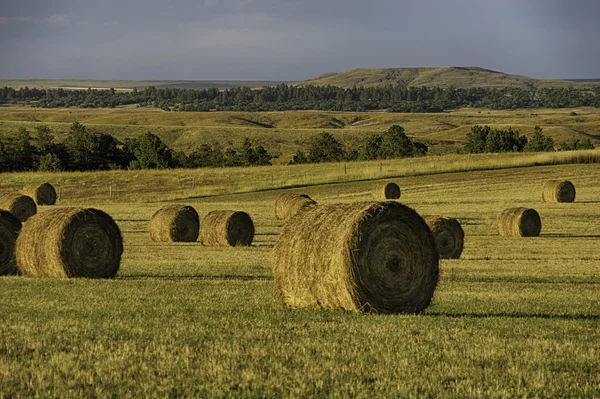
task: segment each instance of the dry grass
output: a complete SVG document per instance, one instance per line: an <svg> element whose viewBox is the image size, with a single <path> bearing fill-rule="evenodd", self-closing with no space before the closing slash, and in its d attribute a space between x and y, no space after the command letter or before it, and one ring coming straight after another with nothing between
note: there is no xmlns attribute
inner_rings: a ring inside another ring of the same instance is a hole
<svg viewBox="0 0 600 399"><path fill-rule="evenodd" d="M438 278L438 257L432 235L424 221L414 210L396 202L361 203L320 206L308 209L290 220L284 228L275 246L273 274L279 295L287 306L298 308L319 308L386 313L420 313L430 304Z"/></svg>
<svg viewBox="0 0 600 399"><path fill-rule="evenodd" d="M123 249L122 237L119 228L110 216L101 210L77 208L60 208L37 214L24 224L16 244L16 256L18 269L23 276L36 277L66 278L75 277L100 278L112 278L117 274Z"/></svg>

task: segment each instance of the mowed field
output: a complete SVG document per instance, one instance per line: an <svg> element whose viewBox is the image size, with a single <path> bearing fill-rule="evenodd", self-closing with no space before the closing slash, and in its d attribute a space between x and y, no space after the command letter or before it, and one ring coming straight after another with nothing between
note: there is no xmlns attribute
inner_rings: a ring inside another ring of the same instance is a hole
<svg viewBox="0 0 600 399"><path fill-rule="evenodd" d="M0 277L0 396L103 397L149 396L154 397L202 396L285 397L600 397L600 223L600 167L596 164L555 165L516 167L515 158L500 156L491 165L500 165L503 158L511 168L449 173L459 161L488 163L484 158L472 160L440 156L430 173L417 176L403 175L404 167L429 170L428 158L386 164L383 171L402 187L401 201L424 215L440 214L458 218L466 234L464 251L460 260L441 260L440 279L432 304L422 315L352 314L340 311L314 311L285 309L276 295L272 273L272 249L284 223L274 219L274 200L283 192L303 192L322 204L369 201L376 175L353 176L355 181L337 181L330 172L344 167L338 164L285 167L234 169L227 175L233 185L254 179L271 187L246 187L244 192L211 190L179 193L175 202L194 206L202 217L215 208L248 211L257 227L254 243L248 248L205 248L198 243L156 244L149 239L148 222L154 212L175 197L167 191L136 199L127 195L107 197L82 184L80 194L62 200L57 206L74 205L103 209L115 218L123 233L125 249L117 278L110 280L55 280L14 277ZM11 187L34 180L88 182L103 178L126 190L128 184L162 184L189 171L122 172L4 175ZM542 236L531 238L498 237L494 220L503 208L514 206L535 207L542 219ZM575 204L546 204L541 201L541 183L550 178L570 179L578 190ZM302 188L277 189L279 174L298 170L307 178ZM363 163L361 168L378 170L380 163ZM321 174L335 182L319 181Z"/></svg>
<svg viewBox="0 0 600 399"><path fill-rule="evenodd" d="M313 136L323 132L330 132L348 148L358 147L367 135L384 133L393 125L402 125L410 137L428 143L432 155L460 152L466 135L474 125L485 125L505 129L511 127L528 136L533 134L534 126L539 125L546 135L553 137L557 145L564 140L575 138L582 140L590 139L596 146L600 145L600 111L594 108L499 111L466 108L456 111L439 113L417 114L374 112L323 112L315 111L267 112L167 112L154 108L139 108L129 106L115 109L47 109L20 107L0 107L0 135L14 134L20 126L32 130L39 125L46 125L52 128L58 140L62 139L73 122L80 122L89 129L97 132L108 133L122 140L136 137L149 131L159 136L172 148L189 154L202 144L218 142L224 146L239 146L247 136L255 146L262 145L275 156L273 164L287 164L297 150L307 150Z"/></svg>

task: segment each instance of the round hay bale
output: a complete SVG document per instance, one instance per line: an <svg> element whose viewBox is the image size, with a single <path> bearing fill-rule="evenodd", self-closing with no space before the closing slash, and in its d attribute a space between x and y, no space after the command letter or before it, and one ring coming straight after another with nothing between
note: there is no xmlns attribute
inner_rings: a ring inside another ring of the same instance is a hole
<svg viewBox="0 0 600 399"><path fill-rule="evenodd" d="M30 217L37 213L37 207L34 200L30 197L25 195L17 194L5 194L0 196L0 209L6 210L10 212L14 215L22 222L26 221Z"/></svg>
<svg viewBox="0 0 600 399"><path fill-rule="evenodd" d="M151 239L156 242L195 242L198 238L200 224L200 220L197 212L193 207L184 205L168 205L155 212L149 223L149 230Z"/></svg>
<svg viewBox="0 0 600 399"><path fill-rule="evenodd" d="M399 199L401 195L401 191L399 186L395 183L390 182L377 186L373 191L373 196L375 200L380 201Z"/></svg>
<svg viewBox="0 0 600 399"><path fill-rule="evenodd" d="M199 240L203 246L250 246L254 237L254 225L252 220L248 214L244 212L228 210L216 210L208 213L203 220L200 229Z"/></svg>
<svg viewBox="0 0 600 399"><path fill-rule="evenodd" d="M438 279L438 257L433 236L425 221L412 209L400 203L389 201L328 205L311 208L291 219L284 228L275 245L273 273L278 294L287 306L298 308L319 308L340 309L357 312L402 313L420 313L430 304Z"/></svg>
<svg viewBox="0 0 600 399"><path fill-rule="evenodd" d="M502 211L498 219L498 224L499 234L502 236L527 237L539 236L541 229L541 218L536 210L522 207L517 207L515 208L509 208Z"/></svg>
<svg viewBox="0 0 600 399"><path fill-rule="evenodd" d="M553 180L549 181L545 182L542 188L542 200L547 203L574 202L576 194L575 186L569 181Z"/></svg>
<svg viewBox="0 0 600 399"><path fill-rule="evenodd" d="M110 216L101 210L89 208L61 208L40 213L32 217L24 224L16 244L16 254L17 266L22 275L34 277L46 277L65 278L76 277L99 278L112 278L117 274L123 249L122 237L119 228Z"/></svg>
<svg viewBox="0 0 600 399"><path fill-rule="evenodd" d="M0 209L0 275L12 275L17 274L18 270L16 266L15 253L15 247L16 241L22 226L21 222L11 213Z"/></svg>
<svg viewBox="0 0 600 399"><path fill-rule="evenodd" d="M49 183L44 183L40 185L35 185L27 186L23 188L22 193L31 197L35 201L37 205L55 205L57 197L55 188Z"/></svg>
<svg viewBox="0 0 600 399"><path fill-rule="evenodd" d="M275 215L278 220L288 220L301 210L318 204L313 200L306 194L282 194L276 199L275 206Z"/></svg>
<svg viewBox="0 0 600 399"><path fill-rule="evenodd" d="M437 216L427 216L425 220L431 231L434 237L437 251L441 259L458 259L463 251L464 241L464 232L460 224L456 219Z"/></svg>

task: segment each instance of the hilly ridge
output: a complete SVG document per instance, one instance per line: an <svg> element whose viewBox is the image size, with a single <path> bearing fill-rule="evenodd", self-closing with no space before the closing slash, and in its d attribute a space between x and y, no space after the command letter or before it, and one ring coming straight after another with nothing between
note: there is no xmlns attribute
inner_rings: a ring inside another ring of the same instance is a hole
<svg viewBox="0 0 600 399"><path fill-rule="evenodd" d="M335 73L327 73L315 78L295 83L299 85L328 85L349 88L354 86L375 87L388 85L397 86L403 85L408 86L455 88L468 88L475 87L498 88L510 87L521 88L574 87L579 88L599 86L600 80L563 80L539 79L518 75L508 74L492 70L476 67L416 67L414 68L363 68L351 69L345 72Z"/></svg>

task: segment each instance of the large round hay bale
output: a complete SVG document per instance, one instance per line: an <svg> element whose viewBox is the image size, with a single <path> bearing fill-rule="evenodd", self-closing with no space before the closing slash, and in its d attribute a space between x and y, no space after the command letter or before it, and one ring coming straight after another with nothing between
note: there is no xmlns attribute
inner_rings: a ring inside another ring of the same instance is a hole
<svg viewBox="0 0 600 399"><path fill-rule="evenodd" d="M502 236L529 237L538 236L541 231L541 219L537 211L528 208L520 207L509 208L502 211L498 219L498 224L499 234Z"/></svg>
<svg viewBox="0 0 600 399"><path fill-rule="evenodd" d="M287 306L299 308L318 308L341 309L357 312L367 311L385 313L419 313L429 305L438 280L438 257L433 236L425 222L414 210L400 203L390 201L329 205L311 208L291 219L284 228L275 245L273 272L278 293Z"/></svg>
<svg viewBox="0 0 600 399"><path fill-rule="evenodd" d="M49 183L44 183L40 185L33 185L27 186L23 188L22 193L31 197L35 201L37 205L55 205L57 197L55 188Z"/></svg>
<svg viewBox="0 0 600 399"><path fill-rule="evenodd" d="M250 246L254 237L254 225L252 220L248 214L244 212L228 210L216 210L208 213L203 220L200 229L199 240L203 246Z"/></svg>
<svg viewBox="0 0 600 399"><path fill-rule="evenodd" d="M401 191L399 186L393 182L387 182L389 183L382 184L375 187L373 191L373 196L375 200L380 201L399 199L401 195Z"/></svg>
<svg viewBox="0 0 600 399"><path fill-rule="evenodd" d="M276 199L275 206L275 215L278 220L288 220L301 210L318 204L313 200L306 194L282 194Z"/></svg>
<svg viewBox="0 0 600 399"><path fill-rule="evenodd" d="M2 209L10 212L18 218L22 222L26 221L30 217L37 213L37 207L34 200L30 197L25 195L17 194L5 194L0 196L0 209Z"/></svg>
<svg viewBox="0 0 600 399"><path fill-rule="evenodd" d="M549 203L574 202L576 194L575 186L569 181L553 180L549 181L545 182L542 188L542 201Z"/></svg>
<svg viewBox="0 0 600 399"><path fill-rule="evenodd" d="M23 276L64 278L73 277L102 278L112 278L117 274L123 249L122 237L119 228L110 216L101 210L89 208L64 208L47 211L37 214L24 223L16 244L16 257L18 269Z"/></svg>
<svg viewBox="0 0 600 399"><path fill-rule="evenodd" d="M195 242L198 238L200 224L200 220L197 212L193 207L184 205L168 205L155 212L149 223L149 229L151 240L158 242Z"/></svg>
<svg viewBox="0 0 600 399"><path fill-rule="evenodd" d="M429 216L425 218L425 220L429 227L434 237L437 250L440 258L449 259L458 259L463 251L464 241L464 232L460 224L456 219L438 216Z"/></svg>
<svg viewBox="0 0 600 399"><path fill-rule="evenodd" d="M18 218L8 211L0 210L0 275L12 275L17 273L17 270L15 256L15 247L16 241L22 226Z"/></svg>

